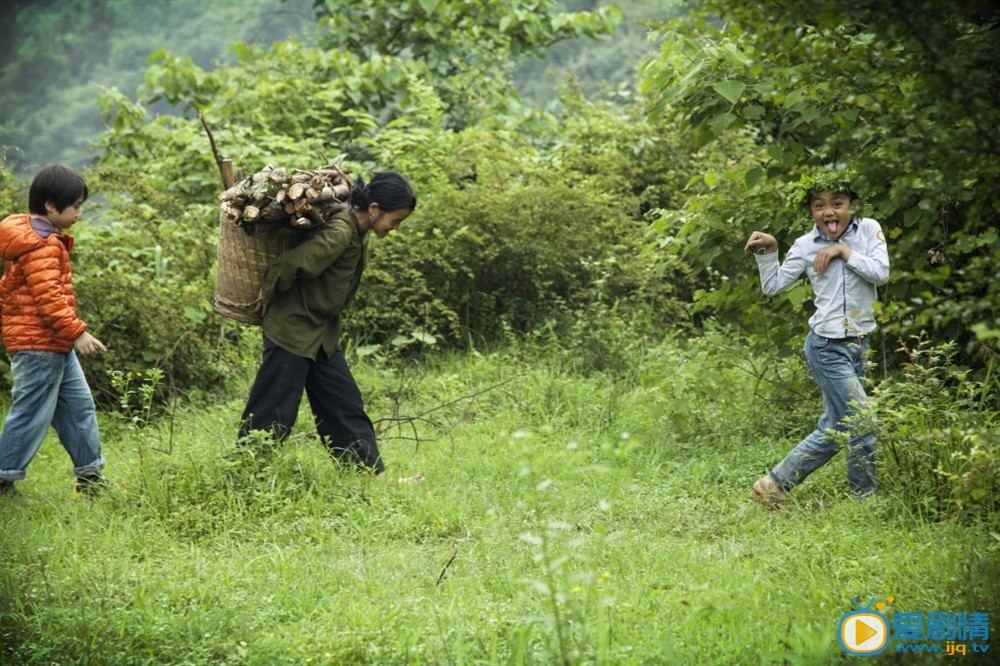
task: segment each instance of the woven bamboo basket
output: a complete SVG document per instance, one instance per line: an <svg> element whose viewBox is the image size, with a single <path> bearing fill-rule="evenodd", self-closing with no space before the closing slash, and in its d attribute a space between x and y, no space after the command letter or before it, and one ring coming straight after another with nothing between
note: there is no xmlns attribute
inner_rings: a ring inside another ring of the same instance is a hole
<svg viewBox="0 0 1000 666"><path fill-rule="evenodd" d="M285 226L266 231L262 230L252 235L239 226L225 220L220 212L217 260L217 274L216 289L213 299L213 309L222 315L244 323L257 325L261 324L260 307L260 295L263 279L269 266L285 249L301 236L302 231Z"/></svg>

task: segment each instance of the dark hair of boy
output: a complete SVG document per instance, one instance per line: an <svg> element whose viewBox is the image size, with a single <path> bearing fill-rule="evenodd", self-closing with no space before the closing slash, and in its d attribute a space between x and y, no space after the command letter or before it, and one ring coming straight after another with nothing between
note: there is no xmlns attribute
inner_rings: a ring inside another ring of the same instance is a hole
<svg viewBox="0 0 1000 666"><path fill-rule="evenodd" d="M29 189L29 210L31 214L42 215L47 215L46 204L51 203L59 212L79 201L86 201L89 192L85 182L74 170L62 165L50 165L41 169L34 178Z"/></svg>

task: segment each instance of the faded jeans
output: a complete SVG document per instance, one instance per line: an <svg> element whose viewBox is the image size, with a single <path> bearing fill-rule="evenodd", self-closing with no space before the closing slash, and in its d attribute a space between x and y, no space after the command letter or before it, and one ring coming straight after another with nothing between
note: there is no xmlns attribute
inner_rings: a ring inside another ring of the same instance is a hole
<svg viewBox="0 0 1000 666"><path fill-rule="evenodd" d="M54 427L62 444L72 459L75 476L89 476L98 474L105 464L101 451L94 401L82 369L74 351L67 353L39 351L23 351L11 353L11 369L13 377L13 401L0 436L0 479L13 481L25 478L25 469L37 453L50 425Z"/></svg>
<svg viewBox="0 0 1000 666"><path fill-rule="evenodd" d="M828 339L809 332L804 347L804 355L807 368L822 392L824 410L815 430L801 441L770 473L770 477L783 489L788 490L802 482L807 476L831 459L840 450L843 434L839 438L831 435L834 431L847 432L852 424L844 423L844 418L858 413L859 408L868 402L862 383L866 372L867 338ZM849 433L846 456L848 480L851 494L857 498L864 498L876 491L875 468L876 435L867 429ZM856 431L862 425L853 424Z"/></svg>

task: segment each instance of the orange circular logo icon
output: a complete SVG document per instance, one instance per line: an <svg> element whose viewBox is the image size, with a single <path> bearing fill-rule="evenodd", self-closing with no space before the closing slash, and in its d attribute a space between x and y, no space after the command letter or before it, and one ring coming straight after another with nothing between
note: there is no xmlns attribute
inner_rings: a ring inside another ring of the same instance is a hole
<svg viewBox="0 0 1000 666"><path fill-rule="evenodd" d="M889 630L887 622L884 616L877 612L865 609L848 613L841 618L839 625L839 643L845 652L856 655L873 655L881 653L887 646L888 642Z"/></svg>

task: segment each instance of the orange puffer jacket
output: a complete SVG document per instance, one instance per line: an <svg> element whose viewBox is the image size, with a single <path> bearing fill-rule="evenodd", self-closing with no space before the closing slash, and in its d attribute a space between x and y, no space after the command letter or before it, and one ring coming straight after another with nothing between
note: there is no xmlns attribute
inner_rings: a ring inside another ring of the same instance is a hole
<svg viewBox="0 0 1000 666"><path fill-rule="evenodd" d="M66 353L73 349L73 343L88 327L77 316L69 253L73 238L60 232L33 228L29 214L10 215L0 223L0 255L3 259L3 274L0 280L0 306L2 313L2 340L8 353L20 351L49 351Z"/></svg>

